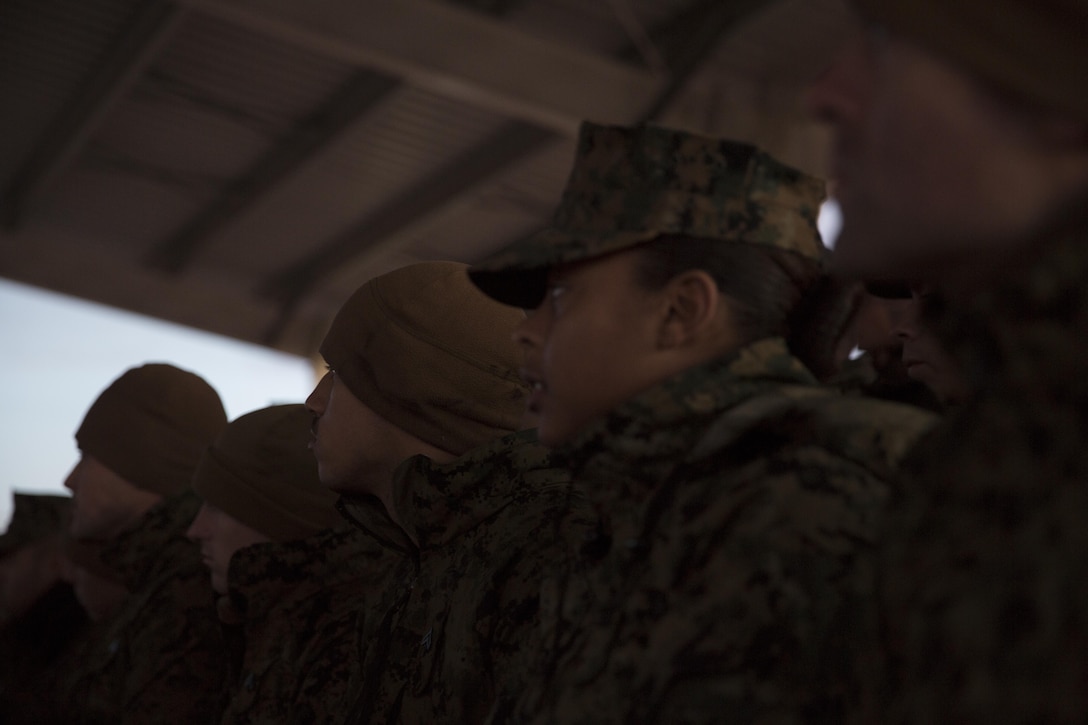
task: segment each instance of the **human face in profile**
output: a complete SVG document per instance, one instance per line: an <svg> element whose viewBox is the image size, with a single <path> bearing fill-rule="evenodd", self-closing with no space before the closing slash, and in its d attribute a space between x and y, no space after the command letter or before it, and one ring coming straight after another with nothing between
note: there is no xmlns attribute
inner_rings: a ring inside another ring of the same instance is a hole
<svg viewBox="0 0 1088 725"><path fill-rule="evenodd" d="M588 425L624 401L668 375L659 362L660 321L664 310L663 294L645 290L638 282L639 252L630 250L559 267L552 271L545 298L514 333L526 353L522 376L532 386L527 410L537 417L539 439L548 446L569 441Z"/></svg>

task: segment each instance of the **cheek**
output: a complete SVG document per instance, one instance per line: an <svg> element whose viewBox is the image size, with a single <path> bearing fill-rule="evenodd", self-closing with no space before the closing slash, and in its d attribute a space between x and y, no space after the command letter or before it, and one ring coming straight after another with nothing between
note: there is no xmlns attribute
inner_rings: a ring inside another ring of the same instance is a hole
<svg viewBox="0 0 1088 725"><path fill-rule="evenodd" d="M637 331L638 321L604 317L588 321L583 325L558 331L548 351L551 357L552 368L550 372L549 385L562 394L564 405L586 414L603 414L632 394L633 380L642 357L646 354Z"/></svg>

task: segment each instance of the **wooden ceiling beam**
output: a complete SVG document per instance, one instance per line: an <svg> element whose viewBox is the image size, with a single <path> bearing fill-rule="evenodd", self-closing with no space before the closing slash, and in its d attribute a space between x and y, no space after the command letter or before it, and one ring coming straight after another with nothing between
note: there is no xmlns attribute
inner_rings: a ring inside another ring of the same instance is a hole
<svg viewBox="0 0 1088 725"><path fill-rule="evenodd" d="M668 80L618 60L546 40L524 32L499 19L446 2L424 0L178 0L190 8L346 62L402 78L408 84L572 137L583 118L605 123L629 123L646 109Z"/></svg>
<svg viewBox="0 0 1088 725"><path fill-rule="evenodd" d="M168 0L148 0L139 4L107 52L89 72L75 93L39 139L27 161L16 173L0 198L3 225L9 229L17 229L23 222L29 210L45 193L53 181L67 169L95 131L140 77L178 26L185 13L184 8Z"/></svg>
<svg viewBox="0 0 1088 725"><path fill-rule="evenodd" d="M156 247L146 261L148 265L171 274L180 274L206 245L213 234L233 221L239 214L262 198L265 193L293 173L316 153L402 85L396 79L366 71L357 71L345 81L321 104L293 127L243 174L230 182L207 207L192 218L168 239Z"/></svg>

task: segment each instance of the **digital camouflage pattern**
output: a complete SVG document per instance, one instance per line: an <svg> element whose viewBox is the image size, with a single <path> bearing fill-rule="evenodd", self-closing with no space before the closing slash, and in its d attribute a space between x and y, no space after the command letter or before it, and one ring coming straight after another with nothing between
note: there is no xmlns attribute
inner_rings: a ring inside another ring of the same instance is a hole
<svg viewBox="0 0 1088 725"><path fill-rule="evenodd" d="M469 271L474 282L489 295L506 303L535 309L543 295L543 275L549 267L614 252L669 234L771 246L822 261L825 254L816 221L825 194L823 182L781 163L755 146L653 126L627 128L582 124L574 165L560 204L548 228L489 257Z"/></svg>
<svg viewBox="0 0 1088 725"><path fill-rule="evenodd" d="M948 302L935 327L980 392L919 446L905 466L911 476L895 500L882 562L886 575L881 588L890 640L900 659L893 681L894 706L885 723L1088 723L1088 308L1088 199L1082 199L1077 217L1024 246L1025 258L1015 260L1004 280L960 307Z"/></svg>
<svg viewBox="0 0 1088 725"><path fill-rule="evenodd" d="M822 386L787 350L784 340L773 338L753 343L732 357L689 370L625 402L556 453L567 456L579 486L591 496L602 523L596 539L586 542L576 568L545 599L559 611L542 615L558 655L508 720L559 723L678 723L711 722L839 723L864 720L878 675L874 556L895 463L933 422L931 414L906 406L843 395Z"/></svg>
<svg viewBox="0 0 1088 725"><path fill-rule="evenodd" d="M198 548L184 536L202 501L189 491L170 497L147 513L135 527L111 541L102 552L102 561L120 574L131 593L116 615L96 625L75 659L81 668L59 686L60 723L185 723L210 722L216 712L226 674L222 640L208 574L200 559Z"/></svg>
<svg viewBox="0 0 1088 725"><path fill-rule="evenodd" d="M407 461L398 470L395 482L397 516L416 540L379 607L366 615L362 680L349 715L354 723L470 723L483 721L493 707L501 708L536 674L526 671L523 657L540 645L538 615L541 583L573 547L561 537L558 525L574 500L568 472L554 466L546 449L537 443L534 430L506 436L441 466L420 455ZM580 537L579 520L571 516L566 531Z"/></svg>
<svg viewBox="0 0 1088 725"><path fill-rule="evenodd" d="M228 701L219 722L227 725L247 723L306 724L331 722L337 715L348 684L359 665L356 655L356 614L381 588L395 561L392 552L360 532L343 524L344 529L329 530L301 540L257 544L241 549L232 558L229 571L229 595L221 599L219 608L231 654Z"/></svg>

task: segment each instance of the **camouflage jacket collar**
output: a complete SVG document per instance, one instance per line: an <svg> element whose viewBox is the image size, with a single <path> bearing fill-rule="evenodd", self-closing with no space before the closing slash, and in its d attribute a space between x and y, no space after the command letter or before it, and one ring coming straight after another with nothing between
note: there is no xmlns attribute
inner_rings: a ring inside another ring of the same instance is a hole
<svg viewBox="0 0 1088 725"><path fill-rule="evenodd" d="M403 555L415 551L415 546L405 532L392 519L378 498L367 495L342 495L335 506L341 515L350 525L380 546Z"/></svg>
<svg viewBox="0 0 1088 725"><path fill-rule="evenodd" d="M105 565L119 574L130 591L138 589L144 580L151 575L160 562L169 559L168 548L175 546L196 547L185 538L185 533L195 516L201 504L200 498L190 489L164 500L146 513L134 527L124 532L105 545L101 553L101 559Z"/></svg>
<svg viewBox="0 0 1088 725"><path fill-rule="evenodd" d="M1088 213L1085 200L1021 249L1021 255L1008 265L1011 272L967 301L949 302L933 312L938 333L960 363L974 388L982 390L991 387L999 376L1003 388L1058 388L1054 392L1063 396L1088 397L1088 376L1083 375L1088 357Z"/></svg>
<svg viewBox="0 0 1088 725"><path fill-rule="evenodd" d="M423 456L413 457L399 467L394 481L395 501L399 517L423 550L447 543L475 527L515 501L520 490L527 486L537 490L543 481L553 484L569 483L570 475L556 469L548 450L537 441L535 429L510 434L482 446L447 464L438 464Z"/></svg>
<svg viewBox="0 0 1088 725"><path fill-rule="evenodd" d="M614 492L622 496L636 496L664 479L680 462L691 462L715 452L750 429L753 424L765 418L773 406L788 405L797 397L765 396L786 386L796 386L802 396L827 394L804 365L790 354L782 338L770 338L755 342L730 356L683 372L623 403L556 452L556 456L580 476L590 468L608 477L626 481L634 490Z"/></svg>
<svg viewBox="0 0 1088 725"><path fill-rule="evenodd" d="M219 604L220 617L227 623L246 621L263 622L271 611L310 597L315 591L330 589L379 574L384 564L385 547L345 524L341 528L327 530L301 540L257 544L241 549L232 557L228 573L229 593Z"/></svg>

